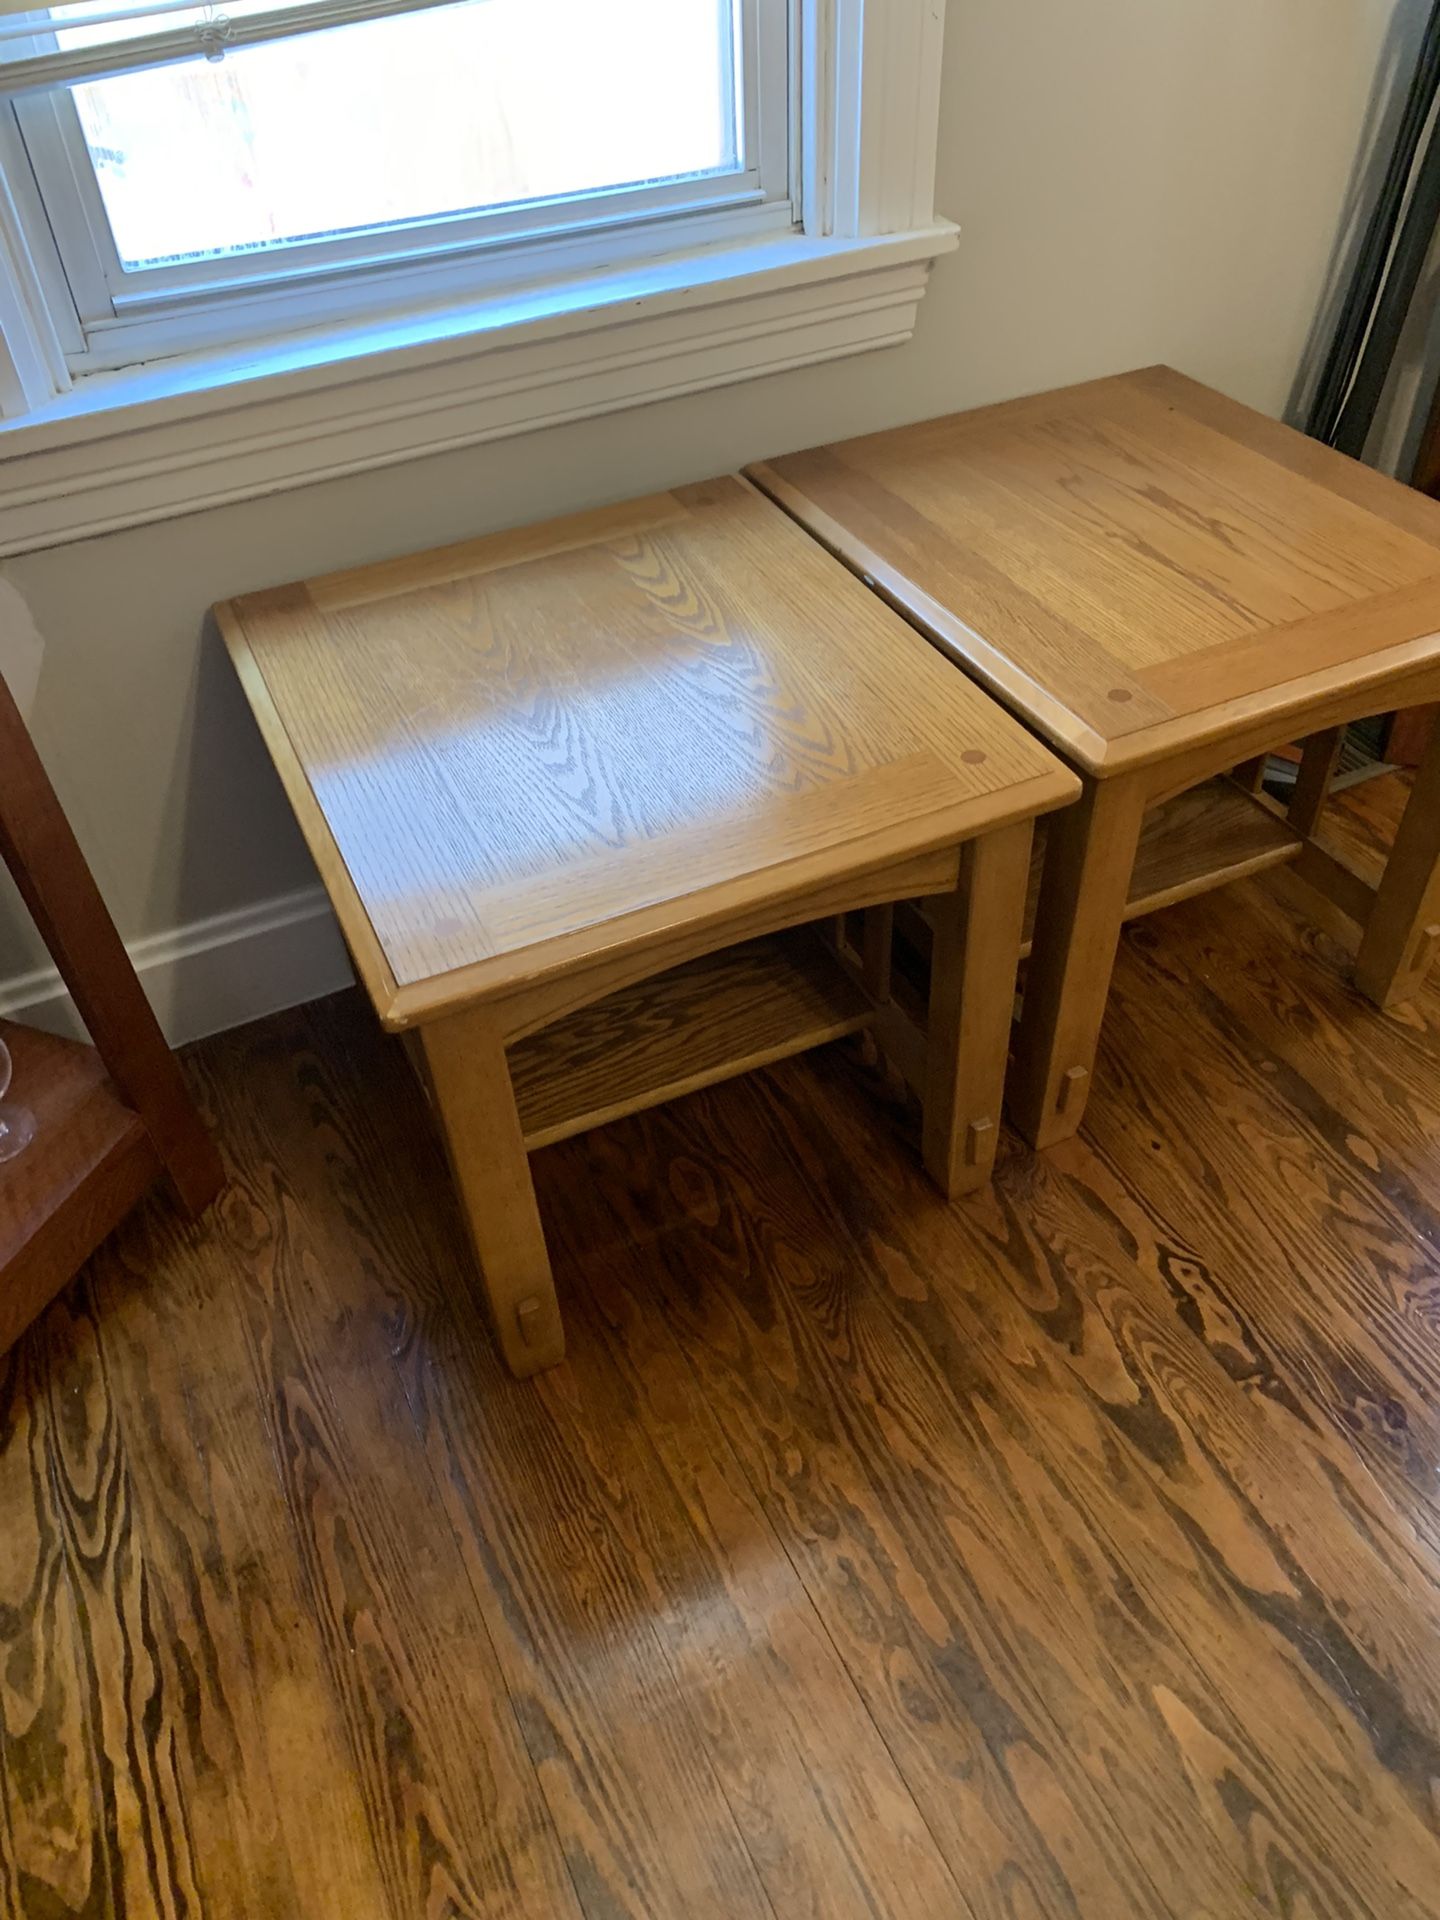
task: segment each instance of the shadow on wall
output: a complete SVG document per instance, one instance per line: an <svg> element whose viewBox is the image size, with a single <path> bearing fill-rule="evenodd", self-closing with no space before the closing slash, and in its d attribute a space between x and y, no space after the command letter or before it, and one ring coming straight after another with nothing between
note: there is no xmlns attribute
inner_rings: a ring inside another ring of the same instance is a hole
<svg viewBox="0 0 1440 1920"><path fill-rule="evenodd" d="M353 976L333 912L313 872L298 824L273 775L272 765L212 614L206 612L195 660L189 743L175 765L173 808L182 823L175 899L166 905L172 919L180 902L205 902L219 873L256 905L193 915L176 938L148 944L157 950L145 981L168 1037L190 1039L352 984ZM213 772L222 749L229 759L244 755L238 789L249 797L243 811L234 807L235 777L217 782ZM281 892L274 885L278 849L295 883Z"/></svg>
<svg viewBox="0 0 1440 1920"><path fill-rule="evenodd" d="M1432 0L1396 0L1378 61L1323 294L1287 404L1285 419L1298 426L1304 423L1356 264L1365 224L1391 152ZM1440 245L1435 245L1416 294L1366 450L1366 459L1376 466L1408 478L1433 394L1440 379Z"/></svg>

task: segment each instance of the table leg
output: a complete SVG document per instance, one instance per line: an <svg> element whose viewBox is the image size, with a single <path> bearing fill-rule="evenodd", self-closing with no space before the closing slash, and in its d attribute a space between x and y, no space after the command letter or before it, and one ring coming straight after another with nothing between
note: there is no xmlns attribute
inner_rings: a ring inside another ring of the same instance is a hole
<svg viewBox="0 0 1440 1920"><path fill-rule="evenodd" d="M952 893L932 897L927 906L934 932L927 1035L922 1146L926 1170L949 1199L984 1185L990 1175L996 1151L1030 861L1032 823L1024 821L972 841L964 850L960 886Z"/></svg>
<svg viewBox="0 0 1440 1920"><path fill-rule="evenodd" d="M1080 802L1049 819L1045 863L1011 1083L1010 1110L1017 1127L1035 1147L1047 1147L1071 1136L1079 1128L1085 1106L1145 809L1145 790L1141 778L1120 776L1107 780L1088 780Z"/></svg>
<svg viewBox="0 0 1440 1920"><path fill-rule="evenodd" d="M1295 787L1287 811L1287 820L1292 827L1306 839L1313 837L1328 798L1347 729L1340 724L1305 738Z"/></svg>
<svg viewBox="0 0 1440 1920"><path fill-rule="evenodd" d="M503 1044L483 1014L471 1011L426 1025L420 1030L427 1070L494 1324L506 1362L522 1378L559 1362L564 1357L564 1334Z"/></svg>
<svg viewBox="0 0 1440 1920"><path fill-rule="evenodd" d="M863 926L862 977L866 990L878 1004L887 1003L891 997L895 910L893 903L864 909Z"/></svg>
<svg viewBox="0 0 1440 1920"><path fill-rule="evenodd" d="M1382 1008L1407 999L1418 988L1440 948L1440 734L1438 730L1421 764L1385 872L1366 923L1355 968L1355 985Z"/></svg>

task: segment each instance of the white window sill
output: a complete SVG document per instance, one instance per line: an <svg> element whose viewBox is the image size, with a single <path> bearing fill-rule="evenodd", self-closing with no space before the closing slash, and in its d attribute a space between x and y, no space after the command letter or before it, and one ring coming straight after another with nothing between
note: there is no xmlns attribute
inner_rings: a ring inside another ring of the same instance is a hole
<svg viewBox="0 0 1440 1920"><path fill-rule="evenodd" d="M909 338L931 262L956 245L956 229L943 223L872 239L816 239L797 234L650 263L401 321L296 336L260 351L216 351L84 378L71 392L0 428L0 557L604 412L888 345Z"/></svg>

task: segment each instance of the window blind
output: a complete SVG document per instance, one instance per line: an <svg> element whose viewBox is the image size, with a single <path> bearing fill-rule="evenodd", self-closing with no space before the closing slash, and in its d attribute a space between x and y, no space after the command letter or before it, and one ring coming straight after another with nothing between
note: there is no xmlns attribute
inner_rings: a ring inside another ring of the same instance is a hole
<svg viewBox="0 0 1440 1920"><path fill-rule="evenodd" d="M64 87L193 59L222 60L228 51L288 37L446 5L473 4L475 0L226 0L225 4L193 0L152 0L152 4L127 6L93 0L38 11L19 0L0 0L0 96Z"/></svg>

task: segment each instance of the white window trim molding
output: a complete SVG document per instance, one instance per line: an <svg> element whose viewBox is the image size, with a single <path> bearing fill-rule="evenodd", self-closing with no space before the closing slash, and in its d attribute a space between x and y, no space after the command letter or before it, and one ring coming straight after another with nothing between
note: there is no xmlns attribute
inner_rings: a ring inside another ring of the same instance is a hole
<svg viewBox="0 0 1440 1920"><path fill-rule="evenodd" d="M797 230L601 271L394 321L297 333L246 351L216 349L71 380L40 265L32 259L14 206L0 181L0 443L0 555L10 555L899 342L910 336L932 261L956 245L956 230L933 213L943 0L803 0L800 89L802 224Z"/></svg>

